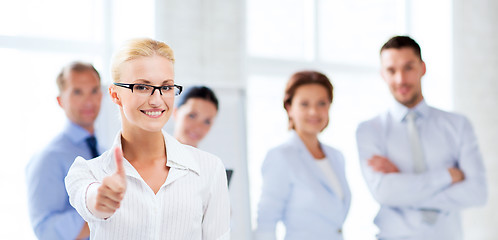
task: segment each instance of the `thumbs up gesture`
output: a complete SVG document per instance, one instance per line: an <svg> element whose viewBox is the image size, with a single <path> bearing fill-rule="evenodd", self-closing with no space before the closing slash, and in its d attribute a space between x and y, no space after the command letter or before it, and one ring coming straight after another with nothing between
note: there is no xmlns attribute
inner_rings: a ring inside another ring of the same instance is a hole
<svg viewBox="0 0 498 240"><path fill-rule="evenodd" d="M102 218L107 218L113 215L116 210L120 207L120 204L124 196L126 189L126 178L125 171L123 165L123 159L122 152L120 148L116 147L114 152L114 156L116 164L116 170L113 174L108 176L104 178L101 184L90 185L87 195L87 206L91 213L97 217Z"/></svg>

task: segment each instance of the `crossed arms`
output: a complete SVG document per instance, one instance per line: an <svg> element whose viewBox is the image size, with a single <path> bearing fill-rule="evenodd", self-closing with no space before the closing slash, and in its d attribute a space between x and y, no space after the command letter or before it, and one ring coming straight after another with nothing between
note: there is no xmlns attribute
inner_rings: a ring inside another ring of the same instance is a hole
<svg viewBox="0 0 498 240"><path fill-rule="evenodd" d="M481 205L485 203L487 196L487 190L484 167L477 143L469 122L465 121L462 127L463 131L459 139L458 158L454 166L440 169L431 169L423 173L402 172L393 162L385 156L383 142L380 138L380 128L366 124L361 124L357 131L357 141L362 171L367 184L373 196L380 204L395 207L427 208L445 211L458 210L467 207ZM438 161L438 159L427 159L431 161Z"/></svg>

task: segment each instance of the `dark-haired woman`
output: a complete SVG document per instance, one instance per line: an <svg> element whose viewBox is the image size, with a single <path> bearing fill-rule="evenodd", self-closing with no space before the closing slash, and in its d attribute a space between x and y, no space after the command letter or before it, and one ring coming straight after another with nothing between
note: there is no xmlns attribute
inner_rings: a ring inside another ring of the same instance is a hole
<svg viewBox="0 0 498 240"><path fill-rule="evenodd" d="M218 111L218 101L216 96L210 88L203 86L194 86L186 89L186 91L181 95L173 114L175 122L174 137L179 141L184 144L190 145L197 148L199 143L207 134L213 124Z"/></svg>

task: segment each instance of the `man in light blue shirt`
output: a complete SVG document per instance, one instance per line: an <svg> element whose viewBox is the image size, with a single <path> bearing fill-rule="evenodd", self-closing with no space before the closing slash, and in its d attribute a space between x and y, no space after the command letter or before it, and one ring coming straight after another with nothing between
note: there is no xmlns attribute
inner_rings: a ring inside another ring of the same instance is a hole
<svg viewBox="0 0 498 240"><path fill-rule="evenodd" d="M57 83L59 90L57 101L66 114L68 121L63 131L50 142L43 151L32 158L26 169L26 175L28 194L29 213L33 229L38 239L85 239L89 237L89 229L87 224L70 204L64 181L68 171L74 160L78 156L90 159L99 155L103 149L98 147L94 134L94 123L100 109L102 94L100 87L100 76L92 65L79 62L74 62L63 68L57 78Z"/></svg>
<svg viewBox="0 0 498 240"><path fill-rule="evenodd" d="M363 174L367 184L374 198L380 203L381 207L374 221L380 230L378 239L443 240L457 240L462 238L460 210L474 206L483 205L487 198L487 190L484 165L471 124L464 116L444 111L428 106L424 100L421 88L421 79L427 70L422 59L419 45L411 38L404 36L397 36L390 39L381 49L381 75L387 84L395 100L394 104L388 111L360 124L357 130L357 142Z"/></svg>

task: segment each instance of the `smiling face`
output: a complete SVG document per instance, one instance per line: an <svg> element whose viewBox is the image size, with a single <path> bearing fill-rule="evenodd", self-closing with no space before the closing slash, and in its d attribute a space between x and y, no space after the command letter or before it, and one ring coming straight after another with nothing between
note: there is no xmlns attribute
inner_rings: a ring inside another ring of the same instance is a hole
<svg viewBox="0 0 498 240"><path fill-rule="evenodd" d="M413 107L423 100L421 85L421 79L424 75L426 71L425 63L417 56L412 48L405 47L400 49L390 48L382 51L381 56L381 75L388 86L394 98L400 103L409 108Z"/></svg>
<svg viewBox="0 0 498 240"><path fill-rule="evenodd" d="M101 105L102 93L100 89L100 81L98 75L92 71L88 70L86 71L70 71L64 74L64 87L57 99L59 105L65 112L70 121L82 127L91 133L94 131L94 123L98 115Z"/></svg>
<svg viewBox="0 0 498 240"><path fill-rule="evenodd" d="M286 107L288 114L294 125L294 128L299 135L311 135L315 136L323 130L327 126L329 119L329 109L331 104L329 98L326 88L318 84L306 84L297 88L290 105Z"/></svg>
<svg viewBox="0 0 498 240"><path fill-rule="evenodd" d="M156 132L161 130L168 120L172 112L172 107L174 103L174 94L164 94L162 96L158 90L154 91L153 95L147 94L143 95L136 92L133 92L129 89L111 85L110 90L111 97L115 103L120 106L123 126L123 131L134 130L139 129L150 132ZM120 78L118 82L132 84L146 84L155 86L174 85L174 71L173 64L170 59L156 55L148 57L139 57L135 59L124 62L120 67Z"/></svg>
<svg viewBox="0 0 498 240"><path fill-rule="evenodd" d="M200 98L189 98L187 102L175 110L174 114L175 122L175 128L174 135L181 143L197 147L199 143L206 135L209 131L217 114L217 110L215 104L207 100Z"/></svg>

